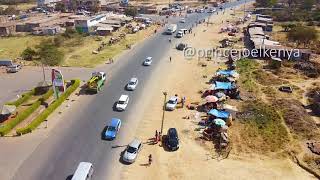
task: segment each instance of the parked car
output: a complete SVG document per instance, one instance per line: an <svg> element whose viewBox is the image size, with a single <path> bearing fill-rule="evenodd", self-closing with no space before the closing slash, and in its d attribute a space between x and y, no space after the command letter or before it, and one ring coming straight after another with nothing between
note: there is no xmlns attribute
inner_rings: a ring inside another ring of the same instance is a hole
<svg viewBox="0 0 320 180"><path fill-rule="evenodd" d="M166 104L166 110L171 110L171 111L175 109L177 104L178 104L178 97L174 96L173 97L172 96Z"/></svg>
<svg viewBox="0 0 320 180"><path fill-rule="evenodd" d="M127 95L121 95L116 105L116 109L119 111L124 111L126 108L128 104L129 100L129 96Z"/></svg>
<svg viewBox="0 0 320 180"><path fill-rule="evenodd" d="M188 47L188 45L183 43L179 43L176 47L177 50L183 51L184 49Z"/></svg>
<svg viewBox="0 0 320 180"><path fill-rule="evenodd" d="M178 150L179 148L179 142L178 133L176 129L175 128L171 128L169 129L168 130L167 135L165 140L165 144L168 149L172 151Z"/></svg>
<svg viewBox="0 0 320 180"><path fill-rule="evenodd" d="M288 93L292 93L293 91L292 87L288 86L281 86L279 89L280 91Z"/></svg>
<svg viewBox="0 0 320 180"><path fill-rule="evenodd" d="M178 31L176 35L177 38L182 38L184 34L182 31Z"/></svg>
<svg viewBox="0 0 320 180"><path fill-rule="evenodd" d="M138 85L138 78L133 77L135 78L131 78L126 87L127 90L135 90L137 85Z"/></svg>
<svg viewBox="0 0 320 180"><path fill-rule="evenodd" d="M152 57L148 57L144 60L143 65L146 66L150 66L152 62Z"/></svg>
<svg viewBox="0 0 320 180"><path fill-rule="evenodd" d="M180 21L180 23L185 23L186 22L185 18L181 18Z"/></svg>
<svg viewBox="0 0 320 180"><path fill-rule="evenodd" d="M14 73L18 72L21 68L21 65L19 65L15 64L15 65L8 66L6 70L8 74L9 73Z"/></svg>
<svg viewBox="0 0 320 180"><path fill-rule="evenodd" d="M106 126L104 136L103 138L108 140L112 140L116 138L117 134L120 129L121 125L121 120L116 118L112 118L110 123Z"/></svg>
<svg viewBox="0 0 320 180"><path fill-rule="evenodd" d="M138 155L141 150L143 145L142 146L142 141L138 139L134 139L130 144L129 143L122 157L123 161L128 162L126 163L131 163L135 162L136 159Z"/></svg>

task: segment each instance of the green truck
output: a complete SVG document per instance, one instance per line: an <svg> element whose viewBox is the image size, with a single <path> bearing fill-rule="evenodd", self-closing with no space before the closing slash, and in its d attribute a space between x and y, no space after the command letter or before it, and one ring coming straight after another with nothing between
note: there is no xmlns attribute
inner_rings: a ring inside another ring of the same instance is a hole
<svg viewBox="0 0 320 180"><path fill-rule="evenodd" d="M86 90L87 92L98 93L102 88L105 83L106 77L106 73L102 72L93 72L91 77L90 79L87 83Z"/></svg>

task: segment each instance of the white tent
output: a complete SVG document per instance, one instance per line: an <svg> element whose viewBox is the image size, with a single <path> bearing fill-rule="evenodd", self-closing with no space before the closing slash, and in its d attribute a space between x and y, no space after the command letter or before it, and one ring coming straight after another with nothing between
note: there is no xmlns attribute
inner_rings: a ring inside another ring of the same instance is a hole
<svg viewBox="0 0 320 180"><path fill-rule="evenodd" d="M12 113L16 110L16 106L12 105L3 105L1 112L1 115L7 115Z"/></svg>

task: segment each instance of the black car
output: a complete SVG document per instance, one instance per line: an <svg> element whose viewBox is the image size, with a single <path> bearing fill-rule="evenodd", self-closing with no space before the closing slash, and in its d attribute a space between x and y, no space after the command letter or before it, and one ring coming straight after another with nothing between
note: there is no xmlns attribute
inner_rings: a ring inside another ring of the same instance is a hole
<svg viewBox="0 0 320 180"><path fill-rule="evenodd" d="M178 50L183 51L186 47L187 49L187 44L185 44L181 43L177 45L176 48Z"/></svg>
<svg viewBox="0 0 320 180"><path fill-rule="evenodd" d="M174 128L170 128L167 133L166 141L166 145L169 150L174 151L178 149L179 149L179 140L177 130Z"/></svg>

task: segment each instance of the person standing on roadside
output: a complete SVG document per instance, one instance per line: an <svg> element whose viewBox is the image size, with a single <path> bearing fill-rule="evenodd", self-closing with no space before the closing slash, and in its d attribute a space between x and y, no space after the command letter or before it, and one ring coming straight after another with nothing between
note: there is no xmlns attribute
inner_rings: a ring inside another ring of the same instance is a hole
<svg viewBox="0 0 320 180"><path fill-rule="evenodd" d="M172 61L172 59L170 55L169 60L171 63Z"/></svg>

